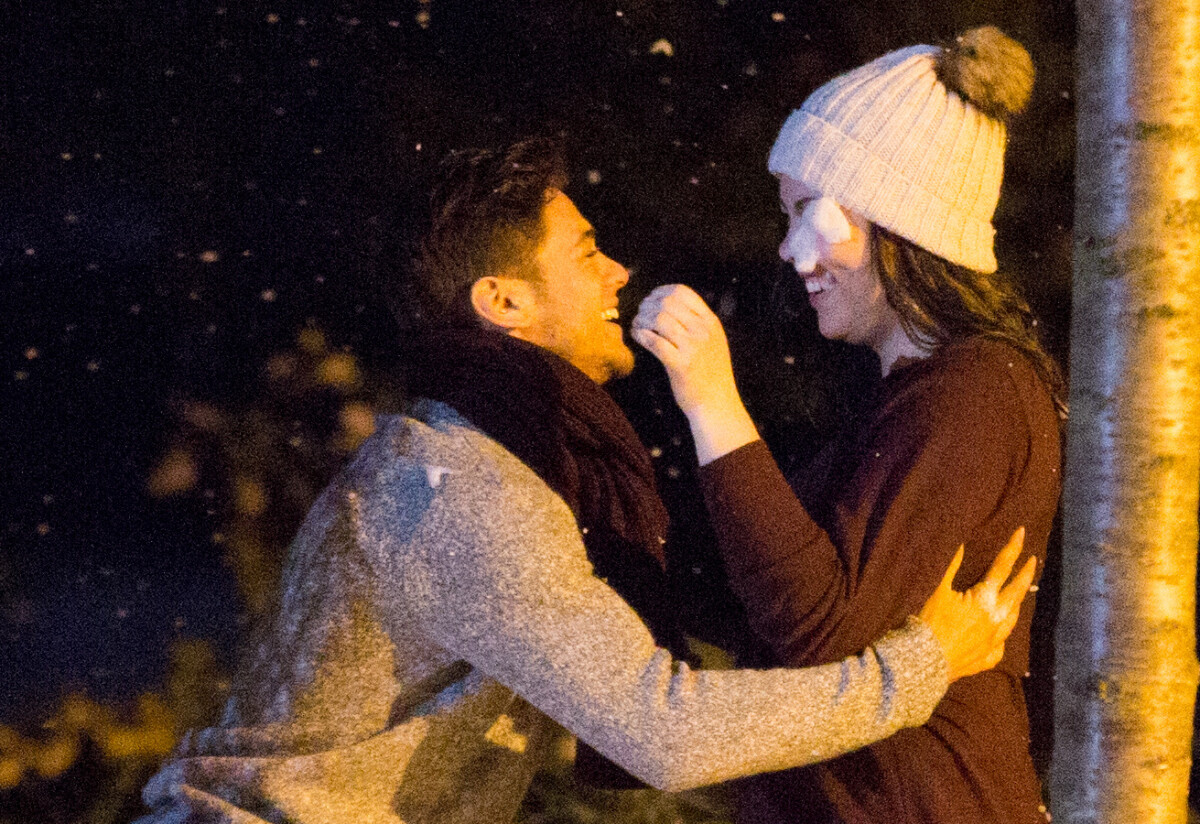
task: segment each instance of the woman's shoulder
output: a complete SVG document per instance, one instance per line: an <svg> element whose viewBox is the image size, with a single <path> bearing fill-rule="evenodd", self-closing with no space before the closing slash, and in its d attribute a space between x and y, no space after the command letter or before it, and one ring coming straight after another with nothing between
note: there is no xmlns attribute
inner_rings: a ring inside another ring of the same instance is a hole
<svg viewBox="0 0 1200 824"><path fill-rule="evenodd" d="M978 392L987 389L1029 391L1048 393L1031 360L1025 353L1007 341L989 336L977 335L945 343L930 359L931 375L939 384L958 387L974 386Z"/></svg>
<svg viewBox="0 0 1200 824"><path fill-rule="evenodd" d="M974 420L980 428L1012 426L1039 433L1057 433L1058 421L1050 388L1039 375L1031 359L1017 347L1003 340L984 336L974 336L946 344L930 360L932 369L918 392L931 414L941 420L947 417L962 421Z"/></svg>
<svg viewBox="0 0 1200 824"><path fill-rule="evenodd" d="M930 426L943 426L947 420L987 422L1015 417L1028 419L1031 406L1039 407L1051 404L1049 389L1038 376L1030 359L1014 346L1002 340L984 336L973 336L944 343L929 357L906 366L889 378L888 407L893 414L916 414Z"/></svg>

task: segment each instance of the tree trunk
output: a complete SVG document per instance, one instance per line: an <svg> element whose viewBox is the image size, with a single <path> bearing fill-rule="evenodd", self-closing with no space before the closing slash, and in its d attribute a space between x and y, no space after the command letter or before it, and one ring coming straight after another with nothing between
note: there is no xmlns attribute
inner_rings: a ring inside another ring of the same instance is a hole
<svg viewBox="0 0 1200 824"><path fill-rule="evenodd" d="M1198 496L1200 489L1200 11L1195 0L1081 0L1078 4L1078 140L1069 432L1065 486L1062 602L1056 641L1055 739L1049 794L1056 822L1185 823L1197 670L1195 646L1195 590Z"/></svg>

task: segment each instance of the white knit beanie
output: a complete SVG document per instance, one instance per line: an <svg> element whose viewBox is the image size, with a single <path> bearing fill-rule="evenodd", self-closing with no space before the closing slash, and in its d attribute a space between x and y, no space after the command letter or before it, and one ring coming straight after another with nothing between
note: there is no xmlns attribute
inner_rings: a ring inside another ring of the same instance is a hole
<svg viewBox="0 0 1200 824"><path fill-rule="evenodd" d="M785 174L950 262L983 272L995 272L992 217L1000 194L1006 138L1005 116L1023 109L1032 87L1033 67L1025 50L992 26L966 32L949 50L923 44L891 52L820 87L787 119L771 151L767 167L775 175Z"/></svg>

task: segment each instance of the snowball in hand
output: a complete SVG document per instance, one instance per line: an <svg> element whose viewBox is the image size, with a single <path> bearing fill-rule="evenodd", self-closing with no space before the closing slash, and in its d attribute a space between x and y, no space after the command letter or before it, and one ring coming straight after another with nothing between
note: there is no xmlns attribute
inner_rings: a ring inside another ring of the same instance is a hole
<svg viewBox="0 0 1200 824"><path fill-rule="evenodd" d="M849 240L851 232L849 222L837 203L829 196L808 201L801 214L798 227L789 231L787 242L791 260L798 273L809 273L814 270L820 253L820 240L831 245Z"/></svg>

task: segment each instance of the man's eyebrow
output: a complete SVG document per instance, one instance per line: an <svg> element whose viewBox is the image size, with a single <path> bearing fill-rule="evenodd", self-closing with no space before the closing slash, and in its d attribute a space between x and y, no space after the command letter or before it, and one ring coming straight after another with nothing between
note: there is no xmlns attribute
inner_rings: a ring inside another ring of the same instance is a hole
<svg viewBox="0 0 1200 824"><path fill-rule="evenodd" d="M594 227L590 227L581 234L577 240L575 245L580 245L595 240L596 234Z"/></svg>

